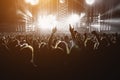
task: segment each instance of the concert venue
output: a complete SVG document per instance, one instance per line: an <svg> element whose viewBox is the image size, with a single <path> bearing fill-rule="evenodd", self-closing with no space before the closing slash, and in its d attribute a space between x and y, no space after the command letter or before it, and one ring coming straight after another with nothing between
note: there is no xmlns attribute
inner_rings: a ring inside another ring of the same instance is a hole
<svg viewBox="0 0 120 80"><path fill-rule="evenodd" d="M1 0L0 3L0 65L0 76L1 80L6 80L10 79L15 80L27 80L31 79L34 80L38 79L47 80L53 79L58 80L58 79L63 80L70 80L68 79L77 80L94 80L92 79L99 80L119 80L120 72L120 14L120 0Z"/></svg>

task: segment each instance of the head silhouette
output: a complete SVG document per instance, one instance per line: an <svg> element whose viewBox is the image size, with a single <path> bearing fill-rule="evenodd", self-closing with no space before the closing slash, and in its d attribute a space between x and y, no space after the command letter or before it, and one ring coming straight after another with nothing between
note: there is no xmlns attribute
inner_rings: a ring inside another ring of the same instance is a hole
<svg viewBox="0 0 120 80"><path fill-rule="evenodd" d="M56 44L55 48L61 47L59 48L63 49L64 53L70 54L69 53L69 51L67 43L64 41L60 41Z"/></svg>
<svg viewBox="0 0 120 80"><path fill-rule="evenodd" d="M27 62L33 62L34 55L33 52L33 47L29 45L26 45L28 46L24 46L20 51L20 54L22 61Z"/></svg>

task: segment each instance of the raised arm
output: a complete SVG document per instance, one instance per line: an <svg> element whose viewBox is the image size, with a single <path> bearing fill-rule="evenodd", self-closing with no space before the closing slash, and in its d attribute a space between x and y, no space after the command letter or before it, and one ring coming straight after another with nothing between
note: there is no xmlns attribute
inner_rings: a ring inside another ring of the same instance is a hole
<svg viewBox="0 0 120 80"><path fill-rule="evenodd" d="M52 29L52 31L51 35L49 39L48 46L50 48L52 48L52 42L54 34L57 32L57 28L56 27Z"/></svg>
<svg viewBox="0 0 120 80"><path fill-rule="evenodd" d="M75 38L74 27L72 29L72 27L69 23L69 30L71 34L72 39L75 40Z"/></svg>

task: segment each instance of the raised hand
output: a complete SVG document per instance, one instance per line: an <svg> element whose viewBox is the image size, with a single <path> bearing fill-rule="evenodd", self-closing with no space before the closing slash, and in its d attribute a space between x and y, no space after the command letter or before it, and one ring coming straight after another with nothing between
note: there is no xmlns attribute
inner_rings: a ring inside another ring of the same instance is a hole
<svg viewBox="0 0 120 80"><path fill-rule="evenodd" d="M57 32L57 28L55 26L52 30L52 33L56 33Z"/></svg>
<svg viewBox="0 0 120 80"><path fill-rule="evenodd" d="M72 27L69 23L69 31L72 32L74 31L74 26L72 29Z"/></svg>

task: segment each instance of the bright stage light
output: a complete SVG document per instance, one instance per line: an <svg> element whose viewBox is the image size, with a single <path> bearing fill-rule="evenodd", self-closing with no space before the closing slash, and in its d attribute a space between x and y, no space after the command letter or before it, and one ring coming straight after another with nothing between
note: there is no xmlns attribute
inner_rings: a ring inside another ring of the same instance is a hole
<svg viewBox="0 0 120 80"><path fill-rule="evenodd" d="M72 14L68 19L68 23L71 24L77 24L75 23L79 22L80 17L78 17L80 16L76 14Z"/></svg>
<svg viewBox="0 0 120 80"><path fill-rule="evenodd" d="M59 0L60 3L65 3L65 0Z"/></svg>
<svg viewBox="0 0 120 80"><path fill-rule="evenodd" d="M86 0L86 3L90 5L91 5L96 1L94 0Z"/></svg>
<svg viewBox="0 0 120 80"><path fill-rule="evenodd" d="M82 26L85 26L86 24L87 23L82 23Z"/></svg>
<svg viewBox="0 0 120 80"><path fill-rule="evenodd" d="M26 3L30 3L32 5L37 5L39 2L39 0L25 0Z"/></svg>
<svg viewBox="0 0 120 80"><path fill-rule="evenodd" d="M56 16L52 15L47 15L49 16L43 15L45 16L39 16L38 21L39 28L41 28L43 30L50 30L54 27L55 27L57 23L56 18Z"/></svg>

